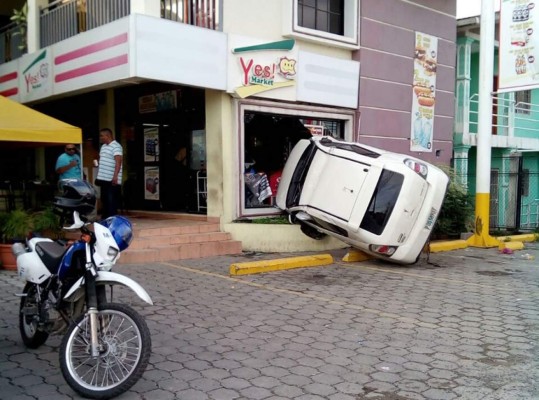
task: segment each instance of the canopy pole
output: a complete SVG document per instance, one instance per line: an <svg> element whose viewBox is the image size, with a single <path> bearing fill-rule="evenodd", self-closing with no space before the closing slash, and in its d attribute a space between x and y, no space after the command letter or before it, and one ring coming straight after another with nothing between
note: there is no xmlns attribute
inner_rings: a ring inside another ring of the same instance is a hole
<svg viewBox="0 0 539 400"><path fill-rule="evenodd" d="M490 236L489 232L490 190L491 148L492 120L492 84L494 65L494 25L495 19L494 2L490 0L481 0L481 6L480 29L479 98L478 121L476 175L475 224L474 233L467 241L468 245L475 247L495 247L499 244L498 240Z"/></svg>

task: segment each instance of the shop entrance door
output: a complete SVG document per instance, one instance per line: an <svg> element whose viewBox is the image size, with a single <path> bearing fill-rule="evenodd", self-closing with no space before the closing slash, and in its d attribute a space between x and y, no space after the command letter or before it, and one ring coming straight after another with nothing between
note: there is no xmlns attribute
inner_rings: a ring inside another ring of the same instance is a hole
<svg viewBox="0 0 539 400"><path fill-rule="evenodd" d="M184 138L181 130L174 125L163 123L138 123L136 138L141 138L130 157L136 165L137 174L136 183L143 190L141 202L142 208L148 210L153 210L177 212L189 212L189 204L188 197L192 189L188 160L189 154L188 138Z"/></svg>

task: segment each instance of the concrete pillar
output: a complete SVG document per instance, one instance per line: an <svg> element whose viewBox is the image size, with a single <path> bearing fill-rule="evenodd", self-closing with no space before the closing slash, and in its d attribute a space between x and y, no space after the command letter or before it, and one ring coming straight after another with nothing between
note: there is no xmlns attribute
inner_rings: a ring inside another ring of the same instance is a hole
<svg viewBox="0 0 539 400"><path fill-rule="evenodd" d="M232 134L228 122L231 114L230 107L230 97L225 93L218 91L207 89L205 93L206 129L206 158L207 180L207 215L210 217L220 217L221 224L231 220L230 212L225 212L225 199L230 199L231 195L230 190L225 182L225 178L230 176L233 172L232 166L224 161L227 153L230 147L230 138ZM224 137L228 135L228 139Z"/></svg>
<svg viewBox="0 0 539 400"><path fill-rule="evenodd" d="M457 67L456 71L455 116L455 125L454 130L456 134L467 135L470 131L469 127L470 105L470 100L471 94L470 90L471 72L471 63L472 45L475 41L474 39L467 37L461 37L457 39Z"/></svg>
<svg viewBox="0 0 539 400"><path fill-rule="evenodd" d="M117 132L115 132L116 125L115 124L115 114L114 93L114 89L105 89L105 99L104 103L99 106L99 125L100 129L106 127L111 129L116 137Z"/></svg>
<svg viewBox="0 0 539 400"><path fill-rule="evenodd" d="M28 5L27 20L27 52L32 53L40 49L40 7L44 7L48 5L48 0L28 0L27 5Z"/></svg>
<svg viewBox="0 0 539 400"><path fill-rule="evenodd" d="M468 157L471 146L467 145L461 145L459 146L454 146L454 170L456 177L461 185L468 188L468 165L469 161Z"/></svg>
<svg viewBox="0 0 539 400"><path fill-rule="evenodd" d="M492 120L492 78L494 71L494 31L495 17L494 6L492 0L482 0L480 40L481 40L480 55L479 96L479 114L478 118L479 126L477 138L477 152L475 217L474 235L467 240L468 245L476 247L497 247L499 242L489 234L490 184Z"/></svg>
<svg viewBox="0 0 539 400"><path fill-rule="evenodd" d="M141 14L155 17L160 18L161 14L161 4L160 0L131 0L130 9L131 14Z"/></svg>

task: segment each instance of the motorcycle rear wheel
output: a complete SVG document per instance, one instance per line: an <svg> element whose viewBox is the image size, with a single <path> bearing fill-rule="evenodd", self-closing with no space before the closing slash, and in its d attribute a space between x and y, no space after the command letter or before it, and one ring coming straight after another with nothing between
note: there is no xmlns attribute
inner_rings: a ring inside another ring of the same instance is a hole
<svg viewBox="0 0 539 400"><path fill-rule="evenodd" d="M23 292L24 296L21 297L19 315L19 328L22 340L26 347L36 349L47 341L49 334L38 329L39 317L39 305L40 299L38 298L37 285L32 283L26 283ZM32 314L28 313L30 309L33 313Z"/></svg>
<svg viewBox="0 0 539 400"><path fill-rule="evenodd" d="M87 313L78 318L70 327L63 339L60 348L60 364L62 373L66 381L73 390L84 397L96 399L108 399L124 393L138 381L144 372L148 364L151 351L151 338L149 330L143 318L134 310L130 307L122 304L108 303L99 307L98 320L98 328L99 344L102 345L101 353L97 358L91 357L90 340L90 319Z"/></svg>

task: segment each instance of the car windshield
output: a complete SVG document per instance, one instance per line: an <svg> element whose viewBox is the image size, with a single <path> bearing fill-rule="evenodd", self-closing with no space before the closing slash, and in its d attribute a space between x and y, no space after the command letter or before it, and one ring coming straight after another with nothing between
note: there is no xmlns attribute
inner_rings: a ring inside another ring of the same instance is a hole
<svg viewBox="0 0 539 400"><path fill-rule="evenodd" d="M367 210L360 225L361 228L378 235L382 233L391 215L400 192L404 178L402 174L387 170L383 170L371 199Z"/></svg>

